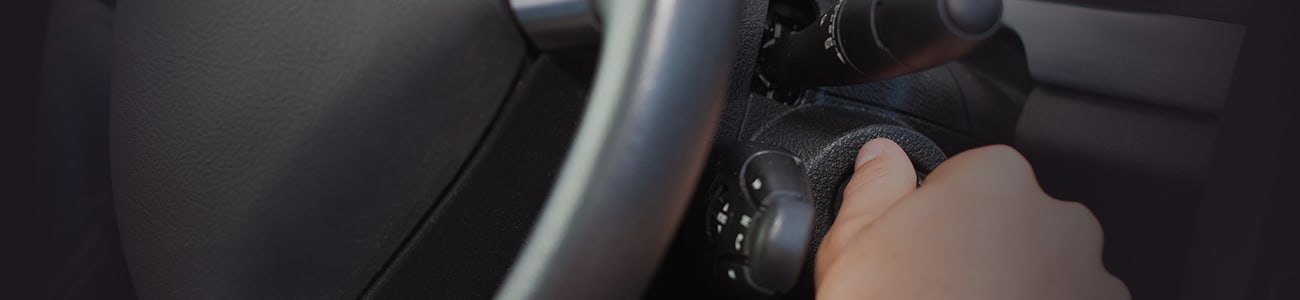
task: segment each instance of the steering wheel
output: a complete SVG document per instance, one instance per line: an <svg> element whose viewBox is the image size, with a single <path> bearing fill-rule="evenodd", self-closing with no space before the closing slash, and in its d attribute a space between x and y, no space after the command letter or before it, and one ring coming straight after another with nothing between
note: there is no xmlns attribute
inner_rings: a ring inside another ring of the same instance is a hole
<svg viewBox="0 0 1300 300"><path fill-rule="evenodd" d="M588 8L601 19L603 36L590 93L550 98L587 102L557 177L492 170L493 149L518 149L521 161L541 154L506 146L519 135L502 134L522 123L514 111L530 97L525 79L545 83L553 59L532 46L517 26L506 1L449 0L433 1L208 1L142 0L117 3L111 112L111 155L118 219L129 268L140 298L326 298L381 297L393 289L418 290L414 295L491 296L502 298L632 298L640 295L666 251L695 184L714 132L732 63L740 1L656 0L598 1ZM472 185L485 182L500 191L549 190L549 194L474 199ZM425 266L456 265L462 257L495 257L481 269ZM527 240L482 241L495 231L528 232ZM456 208L489 203L492 207L460 216ZM528 220L495 220L496 216L537 215L536 227ZM512 250L524 245L516 261Z"/></svg>

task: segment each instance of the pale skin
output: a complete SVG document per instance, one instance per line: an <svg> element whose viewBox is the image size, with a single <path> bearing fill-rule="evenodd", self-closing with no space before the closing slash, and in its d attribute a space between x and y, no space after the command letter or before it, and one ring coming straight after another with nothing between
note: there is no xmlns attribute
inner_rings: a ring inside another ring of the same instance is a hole
<svg viewBox="0 0 1300 300"><path fill-rule="evenodd" d="M1057 200L1047 195L1039 186L1030 166L1018 152L1008 146L990 146L969 150L952 157L937 168L917 188L915 172L904 151L892 141L878 138L865 144L859 152L853 176L846 188L840 210L816 257L815 275L818 299L1130 299L1125 284L1109 273L1102 264L1102 228L1089 210L1079 203Z"/></svg>

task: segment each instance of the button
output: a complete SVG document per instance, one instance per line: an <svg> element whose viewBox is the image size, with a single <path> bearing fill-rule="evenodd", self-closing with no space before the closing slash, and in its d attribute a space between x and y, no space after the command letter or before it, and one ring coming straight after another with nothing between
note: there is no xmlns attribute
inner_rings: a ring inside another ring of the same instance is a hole
<svg viewBox="0 0 1300 300"><path fill-rule="evenodd" d="M751 275L748 267L739 261L729 260L724 260L714 265L714 272L723 282L733 282L740 285L735 287L742 287L747 286Z"/></svg>
<svg viewBox="0 0 1300 300"><path fill-rule="evenodd" d="M714 273L718 282L732 289L733 295L744 296L754 296L763 295L762 299L771 298L772 295L770 291L763 287L755 285L753 281L754 275L752 267L746 266L742 261L730 260L726 260L714 265ZM742 299L751 297L737 297Z"/></svg>
<svg viewBox="0 0 1300 300"><path fill-rule="evenodd" d="M744 233L737 233L734 243L734 248L737 250L741 250L742 245L744 238Z"/></svg>
<svg viewBox="0 0 1300 300"><path fill-rule="evenodd" d="M744 168L741 184L746 185L747 193L751 201L760 208L769 204L772 195L785 194L801 195L806 193L806 183L803 178L803 171L796 158L788 154L776 152L764 152L755 155L748 159Z"/></svg>
<svg viewBox="0 0 1300 300"><path fill-rule="evenodd" d="M726 224L728 220L728 216L724 213L722 212L718 212L715 218L718 222L722 224Z"/></svg>
<svg viewBox="0 0 1300 300"><path fill-rule="evenodd" d="M752 219L747 215L742 215L742 216L739 222L741 226L748 228L752 221Z"/></svg>

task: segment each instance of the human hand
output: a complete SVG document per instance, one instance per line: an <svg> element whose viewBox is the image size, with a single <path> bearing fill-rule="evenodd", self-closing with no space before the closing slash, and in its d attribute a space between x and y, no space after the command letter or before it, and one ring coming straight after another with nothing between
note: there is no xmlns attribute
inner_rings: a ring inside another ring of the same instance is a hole
<svg viewBox="0 0 1300 300"><path fill-rule="evenodd" d="M1053 199L1040 189L1029 165L1020 154L1008 146L992 146L973 149L954 156L934 170L918 189L915 172L904 151L894 141L876 139L866 143L859 152L853 177L847 186L837 218L822 243L816 258L815 277L818 299L1129 299L1128 291L1124 284L1105 270L1101 260L1102 228L1089 210L1081 204Z"/></svg>

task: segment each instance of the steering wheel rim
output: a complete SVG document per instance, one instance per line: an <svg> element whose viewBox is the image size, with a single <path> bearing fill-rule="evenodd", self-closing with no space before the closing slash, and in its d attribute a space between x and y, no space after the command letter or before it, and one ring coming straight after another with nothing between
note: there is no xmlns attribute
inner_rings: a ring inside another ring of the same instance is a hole
<svg viewBox="0 0 1300 300"><path fill-rule="evenodd" d="M497 299L636 299L652 277L675 232L697 180L717 124L733 60L740 1L656 0L602 2L606 22L599 66L582 123L542 214L499 294Z"/></svg>

